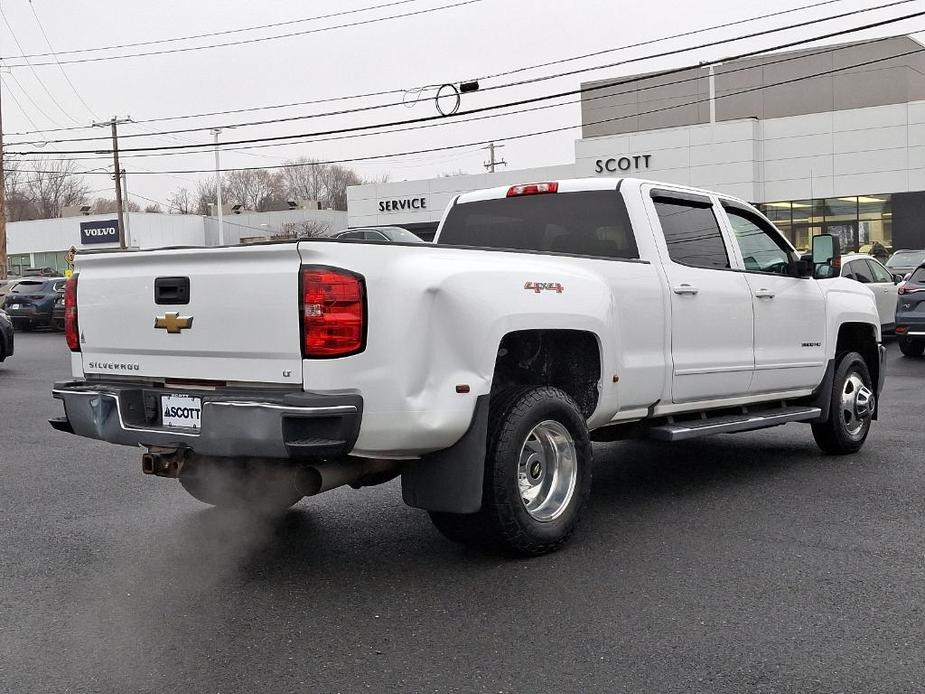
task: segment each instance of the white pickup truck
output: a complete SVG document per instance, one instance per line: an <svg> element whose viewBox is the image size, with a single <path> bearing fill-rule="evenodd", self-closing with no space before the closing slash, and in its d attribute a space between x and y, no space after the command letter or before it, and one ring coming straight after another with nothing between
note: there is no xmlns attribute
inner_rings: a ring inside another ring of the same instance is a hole
<svg viewBox="0 0 925 694"><path fill-rule="evenodd" d="M143 472L177 478L186 490L205 503L278 509L332 487L375 485L400 475L405 503L428 511L439 531L459 542L493 544L517 553L539 554L559 547L574 530L591 485L591 441L643 437L671 441L797 422L808 423L823 452L857 452L867 437L884 377L884 354L875 299L863 285L838 277L839 251L833 236L816 237L813 257L801 257L767 219L742 200L687 187L632 179L588 179L519 185L461 194L447 207L433 245L324 239L235 247L80 253L66 293L66 332L74 379L54 386L66 414L50 422L57 430L143 449Z"/></svg>

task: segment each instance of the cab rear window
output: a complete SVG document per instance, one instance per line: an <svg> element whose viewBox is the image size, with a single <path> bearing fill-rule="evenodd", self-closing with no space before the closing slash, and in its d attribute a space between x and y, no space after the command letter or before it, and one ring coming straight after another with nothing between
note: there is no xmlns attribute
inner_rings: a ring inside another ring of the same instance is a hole
<svg viewBox="0 0 925 694"><path fill-rule="evenodd" d="M636 243L623 199L617 190L530 195L457 204L448 213L438 240L438 244L509 250L519 250L610 258L635 259L639 257Z"/></svg>

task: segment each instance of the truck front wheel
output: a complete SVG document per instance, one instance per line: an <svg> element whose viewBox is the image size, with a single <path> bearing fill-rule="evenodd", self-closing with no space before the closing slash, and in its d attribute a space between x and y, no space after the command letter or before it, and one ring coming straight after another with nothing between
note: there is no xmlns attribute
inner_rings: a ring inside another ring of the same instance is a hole
<svg viewBox="0 0 925 694"><path fill-rule="evenodd" d="M261 513L271 513L285 510L301 499L303 495L296 490L294 471L283 463L246 459L220 459L194 455L187 460L182 469L179 478L180 484L191 496L204 503L221 508L235 508Z"/></svg>
<svg viewBox="0 0 925 694"><path fill-rule="evenodd" d="M590 491L592 457L590 440L585 420L574 401L562 390L551 387L516 387L501 392L492 398L483 489L482 509L474 514L430 513L434 525L449 539L471 545L490 545L519 555L541 555L555 550L565 542L576 528Z"/></svg>
<svg viewBox="0 0 925 694"><path fill-rule="evenodd" d="M846 352L839 357L835 370L828 421L812 425L812 431L816 442L824 452L832 454L845 454L857 452L863 445L869 432L876 405L871 378L866 364L861 355L855 352Z"/></svg>

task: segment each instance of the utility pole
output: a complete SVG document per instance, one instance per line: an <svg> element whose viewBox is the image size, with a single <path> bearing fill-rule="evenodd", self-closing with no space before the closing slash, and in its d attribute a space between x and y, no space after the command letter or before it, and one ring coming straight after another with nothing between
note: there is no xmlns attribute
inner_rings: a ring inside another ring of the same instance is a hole
<svg viewBox="0 0 925 694"><path fill-rule="evenodd" d="M7 277L7 267L8 263L7 254L6 204L5 197L5 162L3 154L2 113L2 98L0 98L0 280L5 280ZM0 95L2 95L2 89L0 89Z"/></svg>
<svg viewBox="0 0 925 694"><path fill-rule="evenodd" d="M119 163L118 140L118 133L117 129L118 125L132 122L130 117L126 116L123 120L114 115L111 120L92 124L95 127L102 127L108 125L111 127L114 174L116 185L115 191L118 216L119 238L120 249L127 249L124 215L121 168Z"/></svg>
<svg viewBox="0 0 925 694"><path fill-rule="evenodd" d="M491 142L488 147L482 148L489 151L489 161L484 162L484 167L492 173L495 173L496 167L502 165L507 167L507 162L503 159L497 160L495 155L497 149L501 149L505 145L497 145L493 142Z"/></svg>
<svg viewBox="0 0 925 694"><path fill-rule="evenodd" d="M216 178L215 184L216 190L216 195L218 226L218 234L219 246L224 246L224 240L222 198L222 183L220 162L219 141L220 128L216 128L211 131L214 137L215 174Z"/></svg>
<svg viewBox="0 0 925 694"><path fill-rule="evenodd" d="M132 242L130 228L130 218L131 212L130 205L131 201L127 185L127 177L125 169L121 169L121 173L123 190L125 198L126 211L125 224L125 243L126 247L131 248Z"/></svg>

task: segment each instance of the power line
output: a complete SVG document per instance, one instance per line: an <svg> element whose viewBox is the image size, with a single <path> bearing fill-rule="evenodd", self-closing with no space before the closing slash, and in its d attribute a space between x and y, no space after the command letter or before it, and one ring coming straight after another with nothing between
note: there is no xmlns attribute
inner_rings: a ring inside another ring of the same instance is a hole
<svg viewBox="0 0 925 694"><path fill-rule="evenodd" d="M743 24L829 5L843 0L825 0L820 2L737 20L709 27L705 27L676 34L659 37L640 42L532 65L519 67L477 78L481 80L492 79L502 76L519 73L553 65L576 61L605 54L617 52ZM166 116L134 120L135 124L150 123L201 118L205 117L272 110L399 94L407 94L438 86L429 85L412 89L394 89L279 104ZM65 128L54 128L5 134L22 136L26 135L89 129L92 126L73 126ZM909 2L914 0L902 0L899 2L868 9L879 9ZM396 106L406 102L383 104L381 108ZM488 87L484 91L500 87ZM330 114L316 114L317 117Z"/></svg>
<svg viewBox="0 0 925 694"><path fill-rule="evenodd" d="M303 18L272 23L177 37L105 46L59 51L57 55L65 55L96 52L128 48L133 48L220 36L292 25L349 15L417 2L420 0L398 0L396 1L350 10ZM48 53L39 53L9 57L24 58L45 57L56 54L53 50Z"/></svg>
<svg viewBox="0 0 925 694"><path fill-rule="evenodd" d="M486 0L460 0L449 4L397 14L326 27L311 29L265 37L252 38L217 44L210 44L202 46L182 47L118 55L68 59L61 60L59 64L72 64L89 63L159 55L183 53L202 50L252 44L261 42L295 37L372 24L380 22L422 15L484 2ZM6 63L9 68L55 65L55 61L29 62L28 57L24 54L25 63Z"/></svg>
<svg viewBox="0 0 925 694"><path fill-rule="evenodd" d="M486 145L493 141L507 142L573 130L583 125L570 125L502 137L494 137L478 141L384 154L312 162L310 165L327 165L388 159L421 154L425 154ZM925 52L925 47L920 47L912 50L879 58L846 65L802 76L714 96L716 100L723 99L794 83L908 56ZM584 126L605 124L619 121L624 119L650 115L680 108L709 103L710 99L706 98L625 115L584 123ZM307 165L304 163L293 163L274 166L243 167L220 169L222 173L237 171L294 168ZM210 173L214 170L187 170L152 171L148 174L162 175ZM96 173L94 171L74 172L80 174ZM50 173L39 171L25 171L32 173Z"/></svg>
<svg viewBox="0 0 925 694"><path fill-rule="evenodd" d="M44 110L34 99L26 88L21 83L14 73L10 72L9 76L15 83L26 98L34 106L36 110L50 122L55 123L58 122Z"/></svg>
<svg viewBox="0 0 925 694"><path fill-rule="evenodd" d="M387 127L417 124L500 110L612 88L621 82L606 82L601 84L580 87L575 89L477 108L447 116L435 115L382 123L361 125L315 132L244 139L226 142L225 145L233 145L288 141L303 138L368 131ZM812 37L788 42L771 47L754 50L718 59L711 62L730 62L762 54L882 26L925 15L925 11L905 15ZM211 147L212 143L123 148L122 152L164 152ZM671 75L692 69L698 65L687 65L682 67L665 70L640 77L631 78L627 81ZM108 154L111 150L60 150L60 154ZM28 151L15 153L28 156L37 152ZM691 49L677 49L669 53L676 53ZM729 41L723 40L709 45L716 45ZM816 23L824 20L812 20Z"/></svg>
<svg viewBox="0 0 925 694"><path fill-rule="evenodd" d="M908 3L914 0L895 0L889 3L796 23L782 27L762 30L740 36L712 41L694 46L674 49L651 55L629 58L605 65L582 68L563 73L556 73L521 81L488 87L483 92L543 81L585 72L611 68L703 49L817 24ZM348 115L401 105L394 103L365 106L316 114L294 116L241 123L157 131L161 135L200 132L217 127L222 129L248 127L332 116ZM783 47L790 47L896 22L922 15L918 13L866 25L857 29L836 32L820 37L787 43ZM379 125L357 126L361 128L385 127L472 113L471 110L462 114L436 115L419 119L410 119ZM47 140L54 143L99 141L105 139L101 137L80 137ZM183 148L210 147L211 143L173 146L177 149ZM773 49L764 49L724 60L729 60L758 54ZM307 134L279 136L279 140L311 136ZM123 135L126 138L146 137L141 133ZM29 144L29 142L12 142L11 146ZM310 135L332 134L338 131L329 131ZM146 150L144 148L127 149L126 152ZM238 144L245 141L228 143ZM673 74L669 71L663 74ZM146 148L151 150L160 148ZM489 109L497 107L484 107Z"/></svg>
<svg viewBox="0 0 925 694"><path fill-rule="evenodd" d="M375 132L366 132L333 136L294 142L249 145L223 149L227 152L250 153L243 150L303 145L309 143L328 142L412 131L458 124L465 124L494 118L505 117L614 97L631 93L667 87L703 79L703 75L694 75L686 78L644 86L635 86L630 89L576 99L553 104L547 104L505 112L500 114L490 114L450 121L440 120L433 122ZM762 68L825 53L831 53L852 48L853 43L832 47L822 47L818 49L763 62ZM141 158L172 156L193 156L203 154L199 151L174 151L163 153L141 153L125 158L134 161ZM640 82L662 76L661 72L652 74L627 78L622 80L608 82L608 88ZM721 75L726 76L755 68L750 65L744 65L736 68L725 70ZM99 161L99 157L68 157L60 160L65 161ZM891 36L870 41L868 45L891 40ZM42 160L23 159L19 161L58 161L46 158ZM679 70L686 71L699 66L687 66ZM461 115L466 116L469 112Z"/></svg>
<svg viewBox="0 0 925 694"><path fill-rule="evenodd" d="M45 41L60 70L62 75L67 82L74 94L94 120L99 120L99 118L83 98L71 80L64 68L61 64L55 52L44 26L39 17L32 1L33 0L29 0L29 6Z"/></svg>
<svg viewBox="0 0 925 694"><path fill-rule="evenodd" d="M19 109L25 119L35 127L37 126L29 114L23 107L19 100L1 75L0 77L0 84L6 87L9 94Z"/></svg>
<svg viewBox="0 0 925 694"><path fill-rule="evenodd" d="M71 116L69 112L64 109L45 84L34 67L27 59L25 64L29 67L36 80L48 96L54 105L69 119L75 123L79 122ZM14 41L21 52L24 52L21 44L16 34L1 7L0 10L0 16L7 27ZM60 125L53 119L49 118L50 122ZM30 101L32 100L30 95Z"/></svg>

